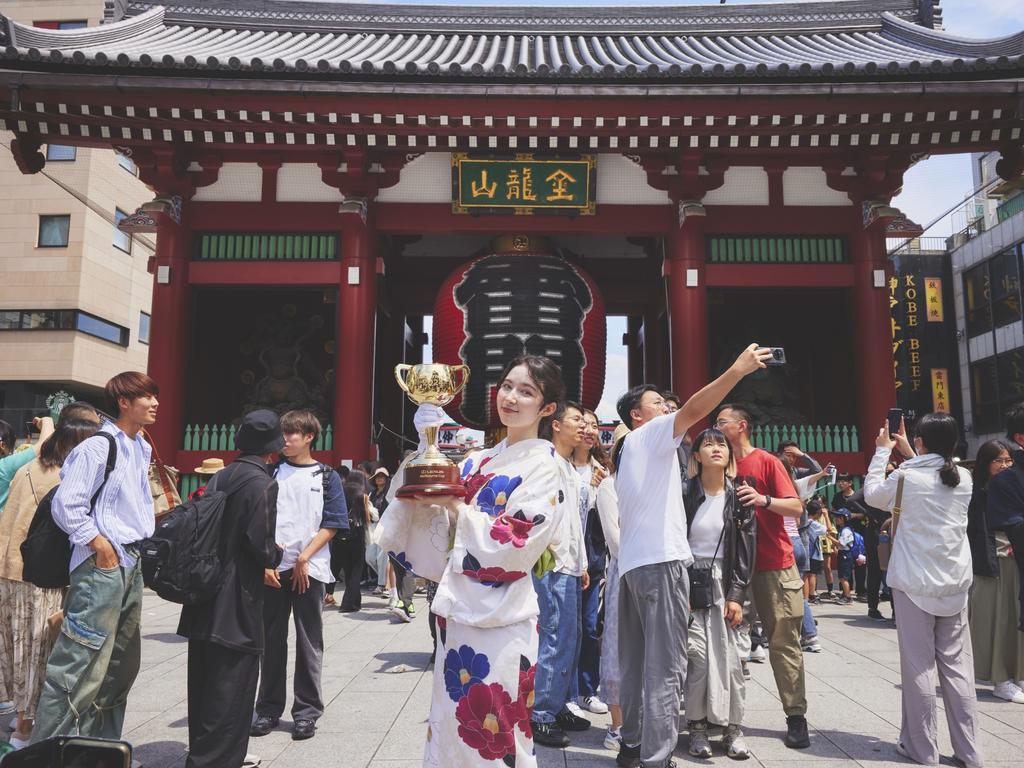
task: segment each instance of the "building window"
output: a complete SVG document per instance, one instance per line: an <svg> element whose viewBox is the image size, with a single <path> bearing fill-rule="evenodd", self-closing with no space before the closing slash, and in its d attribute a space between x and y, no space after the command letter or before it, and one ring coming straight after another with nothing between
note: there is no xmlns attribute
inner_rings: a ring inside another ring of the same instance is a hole
<svg viewBox="0 0 1024 768"><path fill-rule="evenodd" d="M151 315L145 312L140 312L138 339L140 343L148 345L150 340L150 333Z"/></svg>
<svg viewBox="0 0 1024 768"><path fill-rule="evenodd" d="M115 219L114 226L113 245L119 249L130 254L131 250L132 238L130 234L121 231L118 227L119 223L129 215L119 209L115 209Z"/></svg>
<svg viewBox="0 0 1024 768"><path fill-rule="evenodd" d="M1001 425L997 366L995 357L990 357L970 365L973 429L976 434L983 434L997 431Z"/></svg>
<svg viewBox="0 0 1024 768"><path fill-rule="evenodd" d="M989 261L990 283L992 298L992 307L993 323L995 327L1001 327L1020 320L1022 316L1021 312L1019 267L1017 250L1014 248L997 255Z"/></svg>
<svg viewBox="0 0 1024 768"><path fill-rule="evenodd" d="M963 273L967 332L969 337L973 337L985 332L992 330L991 293L989 279L988 265L983 263Z"/></svg>
<svg viewBox="0 0 1024 768"><path fill-rule="evenodd" d="M53 144L48 144L46 152L46 160L50 162L68 162L76 160L76 147L72 146Z"/></svg>
<svg viewBox="0 0 1024 768"><path fill-rule="evenodd" d="M83 20L74 20L72 21L33 21L33 27L40 28L62 30L85 28L87 27L87 21Z"/></svg>
<svg viewBox="0 0 1024 768"><path fill-rule="evenodd" d="M67 247L69 242L70 220L70 215L40 215L39 220L38 247Z"/></svg>
<svg viewBox="0 0 1024 768"><path fill-rule="evenodd" d="M131 158L117 151L116 156L118 164L121 168L137 176L138 172L137 166Z"/></svg>
<svg viewBox="0 0 1024 768"><path fill-rule="evenodd" d="M7 330L75 330L126 347L128 343L128 329L79 310L0 310L0 331Z"/></svg>

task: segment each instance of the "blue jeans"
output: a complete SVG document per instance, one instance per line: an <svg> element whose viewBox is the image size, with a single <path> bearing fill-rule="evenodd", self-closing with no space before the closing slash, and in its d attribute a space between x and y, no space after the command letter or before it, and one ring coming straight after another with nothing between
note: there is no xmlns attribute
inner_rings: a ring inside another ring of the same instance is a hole
<svg viewBox="0 0 1024 768"><path fill-rule="evenodd" d="M601 640L598 625L600 601L601 597L600 578L592 576L589 588L582 593L582 631L577 693L584 697L596 696L600 683L600 650Z"/></svg>
<svg viewBox="0 0 1024 768"><path fill-rule="evenodd" d="M539 648L535 681L535 698L532 720L539 723L552 723L565 708L573 689L580 649L581 622L581 578L555 572L548 572L542 579L533 578L539 606Z"/></svg>
<svg viewBox="0 0 1024 768"><path fill-rule="evenodd" d="M809 565L808 552L801 538L798 536L790 538L794 551L794 555L798 569L802 575L809 571ZM803 617L801 629L801 636L803 640L817 635L817 630L809 603L805 598L803 604Z"/></svg>

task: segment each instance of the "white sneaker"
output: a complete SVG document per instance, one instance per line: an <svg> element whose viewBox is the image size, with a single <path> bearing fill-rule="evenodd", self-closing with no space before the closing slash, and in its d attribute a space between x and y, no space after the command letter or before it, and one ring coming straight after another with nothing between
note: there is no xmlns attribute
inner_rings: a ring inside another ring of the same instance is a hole
<svg viewBox="0 0 1024 768"><path fill-rule="evenodd" d="M16 750L23 749L30 745L30 739L23 739L19 738L12 734L9 738L8 743Z"/></svg>
<svg viewBox="0 0 1024 768"><path fill-rule="evenodd" d="M750 751L744 741L742 732L739 726L728 725L723 736L722 744L726 751L728 757L735 760L747 760L750 756Z"/></svg>
<svg viewBox="0 0 1024 768"><path fill-rule="evenodd" d="M402 622L407 623L411 622L412 618L405 609L405 608L397 603L389 608L390 612L396 617L400 619Z"/></svg>
<svg viewBox="0 0 1024 768"><path fill-rule="evenodd" d="M816 636L808 638L801 641L801 649L806 652L818 653L822 651L822 647Z"/></svg>
<svg viewBox="0 0 1024 768"><path fill-rule="evenodd" d="M608 706L598 696L594 695L595 696L589 696L583 699L583 708L592 713L597 714L606 714L609 710Z"/></svg>
<svg viewBox="0 0 1024 768"><path fill-rule="evenodd" d="M1024 691L1020 688L1012 681L1009 680L996 684L993 690L993 695L999 698L1013 703L1024 704Z"/></svg>
<svg viewBox="0 0 1024 768"><path fill-rule="evenodd" d="M616 752L620 749L621 743L621 728L617 729L609 728L604 738L603 744L605 748Z"/></svg>
<svg viewBox="0 0 1024 768"><path fill-rule="evenodd" d="M585 718L584 712L580 707L575 701L571 701L566 703L566 708L574 715L578 717Z"/></svg>
<svg viewBox="0 0 1024 768"><path fill-rule="evenodd" d="M748 656L748 661L762 663L767 660L767 654L763 646L758 645L758 646L752 648L750 653Z"/></svg>
<svg viewBox="0 0 1024 768"><path fill-rule="evenodd" d="M261 765L262 760L260 756L250 753L246 754L242 764L242 768L256 768Z"/></svg>

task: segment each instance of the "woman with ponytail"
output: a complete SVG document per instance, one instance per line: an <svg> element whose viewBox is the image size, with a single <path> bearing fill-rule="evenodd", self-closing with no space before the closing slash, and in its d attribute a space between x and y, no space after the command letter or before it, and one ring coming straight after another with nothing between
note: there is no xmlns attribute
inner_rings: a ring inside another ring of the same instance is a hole
<svg viewBox="0 0 1024 768"><path fill-rule="evenodd" d="M983 764L974 680L973 652L968 619L968 596L973 577L970 548L967 536L968 508L972 493L971 475L955 464L952 456L961 432L955 420L946 413L930 413L918 420L912 448L901 422L900 432L891 436L886 425L880 430L865 482L865 501L880 509L902 508L895 530L887 578L893 594L894 609L899 618L897 627L902 679L902 725L896 752L918 763L933 765L939 762L935 687L937 671L955 756L968 768L979 768ZM895 446L907 460L886 479L885 467Z"/></svg>

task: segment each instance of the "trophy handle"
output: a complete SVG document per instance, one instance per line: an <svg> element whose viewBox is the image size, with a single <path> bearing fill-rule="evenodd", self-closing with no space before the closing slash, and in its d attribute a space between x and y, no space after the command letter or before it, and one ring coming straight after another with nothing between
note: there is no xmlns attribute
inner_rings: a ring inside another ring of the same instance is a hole
<svg viewBox="0 0 1024 768"><path fill-rule="evenodd" d="M470 376L470 370L468 366L464 364L455 366L451 366L451 372L454 389L452 395L456 395L463 390L468 383ZM455 372L461 372L458 383L455 382Z"/></svg>
<svg viewBox="0 0 1024 768"><path fill-rule="evenodd" d="M408 364L399 364L395 366L394 373L397 382L399 386L406 394L410 394L408 386L405 380L405 377L409 370L410 370L414 367Z"/></svg>

